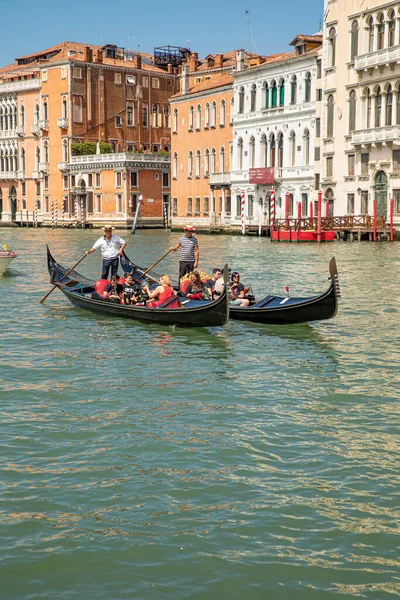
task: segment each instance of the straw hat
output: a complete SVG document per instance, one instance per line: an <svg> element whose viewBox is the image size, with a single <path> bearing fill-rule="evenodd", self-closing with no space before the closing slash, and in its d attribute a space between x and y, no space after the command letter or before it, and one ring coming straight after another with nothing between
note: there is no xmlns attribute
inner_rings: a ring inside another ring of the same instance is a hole
<svg viewBox="0 0 400 600"><path fill-rule="evenodd" d="M190 226L185 226L184 229L186 231L190 231L192 232L197 230L194 227Z"/></svg>
<svg viewBox="0 0 400 600"><path fill-rule="evenodd" d="M116 228L110 225L106 225L101 229L105 230L109 229L113 230Z"/></svg>

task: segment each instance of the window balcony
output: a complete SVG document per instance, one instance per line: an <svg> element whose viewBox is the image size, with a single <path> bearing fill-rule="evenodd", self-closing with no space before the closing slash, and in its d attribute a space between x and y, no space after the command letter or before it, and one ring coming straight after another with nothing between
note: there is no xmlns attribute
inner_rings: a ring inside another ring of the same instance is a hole
<svg viewBox="0 0 400 600"><path fill-rule="evenodd" d="M37 123L31 125L31 133L36 136L38 136L40 133L40 129Z"/></svg>
<svg viewBox="0 0 400 600"><path fill-rule="evenodd" d="M358 130L353 132L351 142L353 146L368 144L384 143L398 141L400 137L400 126L396 125L381 127L372 129L368 129Z"/></svg>
<svg viewBox="0 0 400 600"><path fill-rule="evenodd" d="M38 122L38 126L41 131L48 131L48 120L39 120Z"/></svg>
<svg viewBox="0 0 400 600"><path fill-rule="evenodd" d="M61 171L66 171L68 163L65 161L61 161L63 162L58 162L58 169Z"/></svg>
<svg viewBox="0 0 400 600"><path fill-rule="evenodd" d="M354 68L356 71L360 71L386 65L393 63L397 63L400 59L400 45L399 45L388 48L386 48L372 52L355 57L354 62Z"/></svg>
<svg viewBox="0 0 400 600"><path fill-rule="evenodd" d="M67 129L68 127L68 119L65 117L57 119L57 124L60 129Z"/></svg>
<svg viewBox="0 0 400 600"><path fill-rule="evenodd" d="M16 130L14 129L3 130L5 129L1 130L0 131L0 137L9 137L13 138L16 137Z"/></svg>
<svg viewBox="0 0 400 600"><path fill-rule="evenodd" d="M225 172L221 173L211 173L210 176L210 185L230 185L231 183L231 176L230 172Z"/></svg>
<svg viewBox="0 0 400 600"><path fill-rule="evenodd" d="M0 180L16 180L17 178L17 172L15 171L9 171L7 172L0 172Z"/></svg>
<svg viewBox="0 0 400 600"><path fill-rule="evenodd" d="M39 165L39 171L42 172L46 172L47 174L49 167L49 163L47 162L40 162Z"/></svg>
<svg viewBox="0 0 400 600"><path fill-rule="evenodd" d="M25 126L21 125L18 126L17 125L15 131L18 136L24 136L25 134Z"/></svg>
<svg viewBox="0 0 400 600"><path fill-rule="evenodd" d="M20 180L24 180L26 176L24 170L19 170L17 173L17 178Z"/></svg>
<svg viewBox="0 0 400 600"><path fill-rule="evenodd" d="M42 174L41 172L36 170L32 172L32 178L37 180L42 179Z"/></svg>

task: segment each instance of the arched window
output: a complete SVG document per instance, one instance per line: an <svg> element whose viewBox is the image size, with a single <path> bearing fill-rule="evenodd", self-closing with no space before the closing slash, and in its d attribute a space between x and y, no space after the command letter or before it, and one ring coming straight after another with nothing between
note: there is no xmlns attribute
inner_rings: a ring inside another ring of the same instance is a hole
<svg viewBox="0 0 400 600"><path fill-rule="evenodd" d="M273 108L277 107L277 85L275 80L274 80L271 85L271 107Z"/></svg>
<svg viewBox="0 0 400 600"><path fill-rule="evenodd" d="M335 27L333 27L329 30L328 45L328 66L331 67L335 66L336 60L336 31Z"/></svg>
<svg viewBox="0 0 400 600"><path fill-rule="evenodd" d="M198 179L200 177L201 161L201 153L199 149L198 149L196 153L195 175Z"/></svg>
<svg viewBox="0 0 400 600"><path fill-rule="evenodd" d="M310 102L311 98L311 74L309 73L307 73L305 79L305 84L304 101L306 102Z"/></svg>
<svg viewBox="0 0 400 600"><path fill-rule="evenodd" d="M63 151L63 160L64 162L68 162L68 141L67 139L63 139L62 145Z"/></svg>
<svg viewBox="0 0 400 600"><path fill-rule="evenodd" d="M160 127L161 125L161 118L160 107L158 103L153 103L152 107L153 127Z"/></svg>
<svg viewBox="0 0 400 600"><path fill-rule="evenodd" d="M389 15L389 19L388 28L389 26L388 46L391 47L395 45L395 40L396 20L395 12L393 9Z"/></svg>
<svg viewBox="0 0 400 600"><path fill-rule="evenodd" d="M134 116L133 105L130 103L128 103L126 109L126 122L127 126L133 126L134 124Z"/></svg>
<svg viewBox="0 0 400 600"><path fill-rule="evenodd" d="M62 103L62 118L67 118L68 116L67 103L67 99L64 97L63 96Z"/></svg>
<svg viewBox="0 0 400 600"><path fill-rule="evenodd" d="M189 111L189 115L188 126L189 130L193 130L194 124L194 110L193 106L190 106Z"/></svg>
<svg viewBox="0 0 400 600"><path fill-rule="evenodd" d="M173 158L172 169L172 175L174 179L177 179L178 173L178 156L177 152L174 152Z"/></svg>
<svg viewBox="0 0 400 600"><path fill-rule="evenodd" d="M175 108L173 112L173 133L177 133L178 129L178 110Z"/></svg>
<svg viewBox="0 0 400 600"><path fill-rule="evenodd" d="M365 105L366 111L366 127L368 130L371 126L371 122L372 100L371 94L369 89L367 89L365 93L365 101L366 107Z"/></svg>
<svg viewBox="0 0 400 600"><path fill-rule="evenodd" d="M290 167L294 167L296 163L296 136L294 131L292 131L289 138L290 144Z"/></svg>
<svg viewBox="0 0 400 600"><path fill-rule="evenodd" d="M211 107L211 127L216 127L216 103L217 102L213 101Z"/></svg>
<svg viewBox="0 0 400 600"><path fill-rule="evenodd" d="M269 107L270 100L269 95L269 90L268 83L266 82L264 82L263 87L263 107L266 109L270 108Z"/></svg>
<svg viewBox="0 0 400 600"><path fill-rule="evenodd" d="M212 148L211 153L211 172L212 174L216 173L216 149L214 148Z"/></svg>
<svg viewBox="0 0 400 600"><path fill-rule="evenodd" d="M224 99L222 99L220 103L220 126L225 126L226 122L226 104Z"/></svg>
<svg viewBox="0 0 400 600"><path fill-rule="evenodd" d="M260 144L260 151L261 167L267 167L267 148L268 150L267 143L267 139L265 134L264 133L261 137Z"/></svg>
<svg viewBox="0 0 400 600"><path fill-rule="evenodd" d="M4 108L0 107L0 130L3 130L4 128L4 122L3 109Z"/></svg>
<svg viewBox="0 0 400 600"><path fill-rule="evenodd" d="M373 53L374 49L374 21L372 16L368 19L367 23L368 33L368 51Z"/></svg>
<svg viewBox="0 0 400 600"><path fill-rule="evenodd" d="M44 103L43 101L43 120L48 120L48 104L46 100Z"/></svg>
<svg viewBox="0 0 400 600"><path fill-rule="evenodd" d="M191 151L189 151L188 156L188 178L192 178L193 174L193 152Z"/></svg>
<svg viewBox="0 0 400 600"><path fill-rule="evenodd" d="M291 103L292 105L297 104L297 77L294 75L291 82Z"/></svg>
<svg viewBox="0 0 400 600"><path fill-rule="evenodd" d="M380 127L381 125L382 102L382 96L381 89L379 86L378 88L375 95L375 127Z"/></svg>
<svg viewBox="0 0 400 600"><path fill-rule="evenodd" d="M18 107L14 106L13 111L13 121L14 119L13 127L14 131L17 126L17 108Z"/></svg>
<svg viewBox="0 0 400 600"><path fill-rule="evenodd" d="M378 20L378 50L380 50L384 48L385 34L385 21L384 16L385 15L381 14Z"/></svg>
<svg viewBox="0 0 400 600"><path fill-rule="evenodd" d="M234 123L233 122L234 110L234 97L232 97L230 101L230 124Z"/></svg>
<svg viewBox="0 0 400 600"><path fill-rule="evenodd" d="M356 93L355 89L350 92L349 99L349 133L353 132L356 128L356 106L357 104Z"/></svg>
<svg viewBox="0 0 400 600"><path fill-rule="evenodd" d="M351 28L351 58L350 56L351 61L354 61L354 58L358 55L359 25L358 21L354 20L352 23Z"/></svg>
<svg viewBox="0 0 400 600"><path fill-rule="evenodd" d="M284 106L285 102L285 83L284 79L281 79L279 85L279 104L282 108Z"/></svg>
<svg viewBox="0 0 400 600"><path fill-rule="evenodd" d="M255 164L255 139L253 136L250 138L249 145L249 168L254 168Z"/></svg>
<svg viewBox="0 0 400 600"><path fill-rule="evenodd" d="M46 139L43 143L43 146L44 162L47 163L49 162L49 151L48 142Z"/></svg>
<svg viewBox="0 0 400 600"><path fill-rule="evenodd" d="M168 104L164 104L163 107L164 123L164 127L169 128L170 116L170 108Z"/></svg>
<svg viewBox="0 0 400 600"><path fill-rule="evenodd" d="M396 124L400 124L400 91L398 88L396 96L397 98L396 109Z"/></svg>
<svg viewBox="0 0 400 600"><path fill-rule="evenodd" d="M35 105L34 116L34 124L38 124L38 122L40 118L40 109L38 104Z"/></svg>
<svg viewBox="0 0 400 600"><path fill-rule="evenodd" d="M308 129L307 128L304 132L304 162L305 166L309 166L310 162L310 134Z"/></svg>
<svg viewBox="0 0 400 600"><path fill-rule="evenodd" d="M390 84L387 89L386 96L386 123L385 121L386 126L388 126L392 125L392 117L393 99L392 88Z"/></svg>
<svg viewBox="0 0 400 600"><path fill-rule="evenodd" d="M5 170L4 155L4 151L2 148L0 158L0 168L1 172L4 172Z"/></svg>
<svg viewBox="0 0 400 600"><path fill-rule="evenodd" d="M196 128L198 131L201 127L201 106L199 103L196 108Z"/></svg>
<svg viewBox="0 0 400 600"><path fill-rule="evenodd" d="M333 192L331 188L327 188L325 195L325 198L328 204L328 216L333 218L334 214L334 196Z"/></svg>
<svg viewBox="0 0 400 600"><path fill-rule="evenodd" d="M8 130L8 107L5 107L4 112L4 128L7 132Z"/></svg>
<svg viewBox="0 0 400 600"><path fill-rule="evenodd" d="M271 134L270 139L270 155L269 166L271 167L275 167L275 159L276 151L275 142L275 138L274 134Z"/></svg>
<svg viewBox="0 0 400 600"><path fill-rule="evenodd" d="M36 170L39 171L40 158L41 152L40 154L40 149L41 148L37 147L36 152L35 159L36 157Z"/></svg>
<svg viewBox="0 0 400 600"><path fill-rule="evenodd" d="M242 114L244 111L244 89L242 86L240 89L239 87L238 98L238 113Z"/></svg>
<svg viewBox="0 0 400 600"><path fill-rule="evenodd" d="M277 165L279 168L283 167L283 135L284 134L280 133L277 136L277 145L278 149L277 160Z"/></svg>
<svg viewBox="0 0 400 600"><path fill-rule="evenodd" d="M204 124L205 128L209 128L210 126L210 104L207 102L205 106L205 115L204 119L205 123Z"/></svg>
<svg viewBox="0 0 400 600"><path fill-rule="evenodd" d="M25 149L23 148L21 148L20 157L20 166L22 171L25 172L26 166L26 162Z"/></svg>
<svg viewBox="0 0 400 600"><path fill-rule="evenodd" d="M205 148L204 159L204 176L209 176L210 168L210 155L208 147L206 150Z"/></svg>
<svg viewBox="0 0 400 600"><path fill-rule="evenodd" d="M243 166L243 140L240 138L239 137L237 144L237 168L238 170L242 170Z"/></svg>
<svg viewBox="0 0 400 600"><path fill-rule="evenodd" d="M334 97L332 94L328 96L327 103L327 137L333 137L334 123Z"/></svg>
<svg viewBox="0 0 400 600"><path fill-rule="evenodd" d="M254 83L251 87L250 94L250 112L254 112L256 109L256 86Z"/></svg>
<svg viewBox="0 0 400 600"><path fill-rule="evenodd" d="M223 173L225 172L225 149L226 148L222 147L220 149L220 157L219 155L220 163L220 172Z"/></svg>

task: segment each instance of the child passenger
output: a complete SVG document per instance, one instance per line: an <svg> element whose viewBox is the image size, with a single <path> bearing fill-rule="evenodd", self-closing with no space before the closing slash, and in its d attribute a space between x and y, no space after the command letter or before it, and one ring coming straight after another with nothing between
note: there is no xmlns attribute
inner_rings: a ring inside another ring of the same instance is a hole
<svg viewBox="0 0 400 600"><path fill-rule="evenodd" d="M134 283L133 277L131 273L124 273L125 283L122 287L121 304L129 305L136 304L138 299L135 294Z"/></svg>
<svg viewBox="0 0 400 600"><path fill-rule="evenodd" d="M104 287L103 298L109 299L119 303L123 289L123 286L119 282L119 275L113 275L111 278L111 282Z"/></svg>

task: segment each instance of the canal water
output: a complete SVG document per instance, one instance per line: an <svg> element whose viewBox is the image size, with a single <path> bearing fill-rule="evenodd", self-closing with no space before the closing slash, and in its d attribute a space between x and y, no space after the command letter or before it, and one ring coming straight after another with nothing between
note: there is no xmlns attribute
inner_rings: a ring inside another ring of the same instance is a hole
<svg viewBox="0 0 400 600"><path fill-rule="evenodd" d="M288 284L292 295L319 293L328 285L328 261L335 254L343 293L338 315L333 321L295 326L261 326L231 322L226 328L189 330L140 325L118 319L100 318L72 307L57 290L41 306L38 301L50 288L46 269L45 242L63 266L72 266L100 234L95 231L1 229L1 240L20 253L6 276L0 279L1 331L0 407L1 411L0 548L0 595L3 600L23 599L102 600L137 599L187 600L225 599L324 600L332 598L363 598L381 600L400 596L400 437L399 332L400 244L270 245L266 238L199 236L202 269L209 271L227 261L258 294L282 293ZM140 231L128 238L127 254L145 266L155 261L177 239L177 234ZM96 278L100 268L100 254L94 253L80 264L80 271ZM177 275L176 254L166 257L159 271Z"/></svg>

